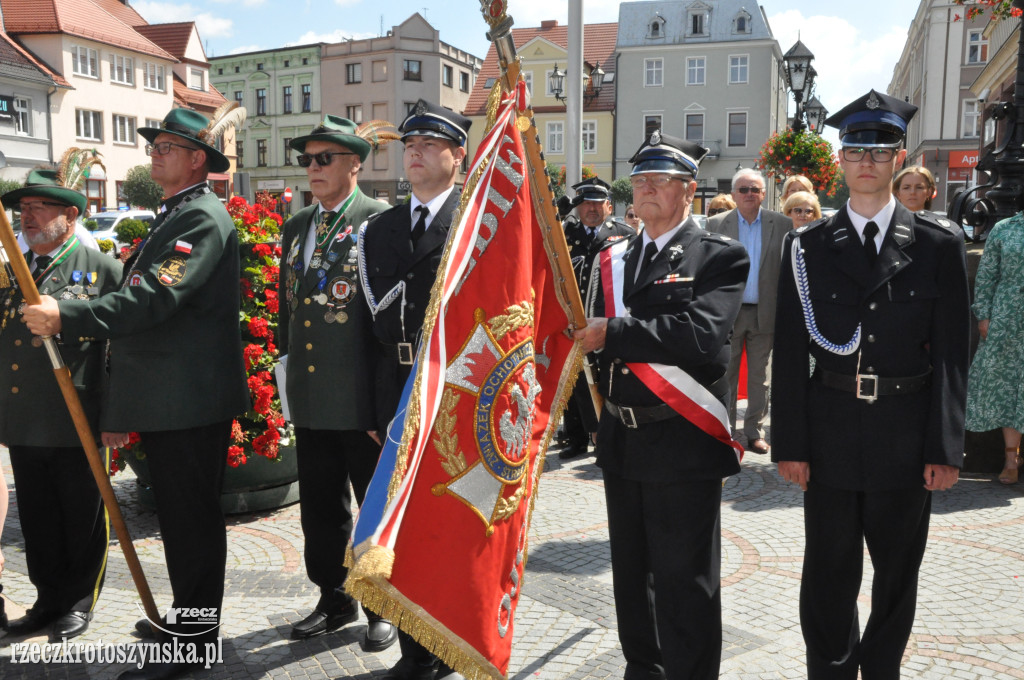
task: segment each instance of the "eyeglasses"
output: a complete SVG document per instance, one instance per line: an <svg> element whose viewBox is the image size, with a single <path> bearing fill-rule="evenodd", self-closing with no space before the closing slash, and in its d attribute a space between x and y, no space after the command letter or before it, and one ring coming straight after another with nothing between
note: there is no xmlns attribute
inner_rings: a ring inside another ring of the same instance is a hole
<svg viewBox="0 0 1024 680"><path fill-rule="evenodd" d="M157 155L162 156L169 154L172 146L192 151L199 151L199 149L197 148L170 142L160 142L162 143L147 144L145 147L145 152L147 156Z"/></svg>
<svg viewBox="0 0 1024 680"><path fill-rule="evenodd" d="M891 161L895 155L897 150L891 147L876 147L872 148L856 147L843 147L841 150L842 158L848 162L858 162L862 160L866 154L870 152L870 157L873 163L883 163Z"/></svg>
<svg viewBox="0 0 1024 680"><path fill-rule="evenodd" d="M666 187L671 181L676 180L683 181L683 178L675 175L653 175L643 174L630 176L630 182L633 190L649 186L656 189L660 189Z"/></svg>
<svg viewBox="0 0 1024 680"><path fill-rule="evenodd" d="M23 213L38 213L44 211L44 207L51 207L66 208L70 206L61 203L45 201L39 201L41 202L25 203L20 203L18 207L19 211Z"/></svg>
<svg viewBox="0 0 1024 680"><path fill-rule="evenodd" d="M745 195L751 193L757 195L761 194L763 190L759 187L749 186L745 186L743 187L739 187L735 190L739 193Z"/></svg>
<svg viewBox="0 0 1024 680"><path fill-rule="evenodd" d="M814 214L814 208L791 208L790 213L800 216L806 215L810 216Z"/></svg>
<svg viewBox="0 0 1024 680"><path fill-rule="evenodd" d="M315 159L319 167L325 167L331 164L333 156L359 155L353 152L327 152L326 151L313 154L301 154L297 156L297 161L300 167L306 168L310 166Z"/></svg>
<svg viewBox="0 0 1024 680"><path fill-rule="evenodd" d="M708 217L716 215L720 213L728 212L728 209L722 208L710 208L707 212Z"/></svg>
<svg viewBox="0 0 1024 680"><path fill-rule="evenodd" d="M630 212L629 212L624 216L628 219L633 219L637 217L636 213Z"/></svg>

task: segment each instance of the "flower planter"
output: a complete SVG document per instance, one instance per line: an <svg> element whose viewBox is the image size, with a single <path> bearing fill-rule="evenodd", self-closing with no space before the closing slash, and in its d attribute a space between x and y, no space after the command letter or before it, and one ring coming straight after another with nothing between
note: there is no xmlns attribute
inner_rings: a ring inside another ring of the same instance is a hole
<svg viewBox="0 0 1024 680"><path fill-rule="evenodd" d="M236 467L226 466L221 499L221 506L226 515L271 510L289 505L299 500L297 477L297 461L294 446L280 446L280 461L272 461L262 456L250 456L247 463ZM133 454L122 457L137 475L137 499L147 509L156 509L151 484L151 476L146 458L138 459Z"/></svg>

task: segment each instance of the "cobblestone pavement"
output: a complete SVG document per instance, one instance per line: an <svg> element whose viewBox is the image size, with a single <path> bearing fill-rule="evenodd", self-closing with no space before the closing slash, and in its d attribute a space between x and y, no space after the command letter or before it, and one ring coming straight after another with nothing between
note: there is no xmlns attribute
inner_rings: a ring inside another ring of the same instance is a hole
<svg viewBox="0 0 1024 680"><path fill-rule="evenodd" d="M916 625L904 662L903 678L1024 678L1024 497L1024 485L1004 488L990 475L968 475L953 490L935 495L929 547L922 570ZM533 524L526 580L518 611L510 677L518 679L621 678L624 664L617 642L602 481L592 456L562 461L552 454L541 483ZM191 677L212 679L377 677L398 658L397 645L381 654L366 654L359 649L363 623L304 642L289 641L290 625L309 612L317 598L304 573L298 505L272 512L230 517L228 530L229 550L222 663ZM804 677L803 647L797 612L803 541L800 490L783 483L765 458L748 453L742 473L728 480L724 488L722 580L725 636L721 677L742 680ZM108 576L93 623L81 642L130 645L139 639L131 632L141 609L117 541L110 548ZM159 608L166 608L171 602L155 514L138 506L131 472L119 474L113 482ZM13 495L3 537L7 565L3 580L9 613L16 617L32 602L34 591L26 576L17 505ZM0 678L112 678L127 665L109 663L50 665L13 663L11 640L0 640ZM861 606L862 623L870 607L870 564L866 561ZM8 481L12 479L5 449L0 456Z"/></svg>

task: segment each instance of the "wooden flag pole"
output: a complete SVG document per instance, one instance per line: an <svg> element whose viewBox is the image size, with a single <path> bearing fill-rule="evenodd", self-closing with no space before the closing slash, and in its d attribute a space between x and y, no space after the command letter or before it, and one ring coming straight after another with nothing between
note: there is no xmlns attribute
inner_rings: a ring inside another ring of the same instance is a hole
<svg viewBox="0 0 1024 680"><path fill-rule="evenodd" d="M109 479L108 470L100 457L96 442L83 409L70 372L64 363L56 343L52 337L47 336L42 338L53 368L55 376L74 424L111 522L114 528L147 616L151 622L158 621L160 617ZM40 304L40 295L18 244L2 203L0 201L0 240L26 303L31 305Z"/></svg>
<svg viewBox="0 0 1024 680"><path fill-rule="evenodd" d="M537 216L549 251L556 262L558 276L557 285L562 299L567 301L571 317L570 322L574 330L587 327L587 321L563 229L552 226L560 223L536 124L531 106L524 113L525 119L529 121L529 127L525 130L520 128L530 170L531 189L535 198L535 205L541 209ZM506 92L514 91L520 76L520 64L511 32L513 21L507 14L507 0L480 0L482 13L490 28L488 38L494 43L502 72L502 85ZM588 384L598 420L602 412L603 402L589 364L584 356L583 368Z"/></svg>

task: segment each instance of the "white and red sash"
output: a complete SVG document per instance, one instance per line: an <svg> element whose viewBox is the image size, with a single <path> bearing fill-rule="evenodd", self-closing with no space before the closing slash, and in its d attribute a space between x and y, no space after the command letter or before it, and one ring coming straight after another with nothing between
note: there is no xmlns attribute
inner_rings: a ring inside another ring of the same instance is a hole
<svg viewBox="0 0 1024 680"><path fill-rule="evenodd" d="M725 406L701 384L679 367L656 363L630 363L625 364L647 387L666 404L705 433L733 448L739 461L743 457L743 447L731 437L730 421ZM609 317L629 317L623 300L625 263L625 253L630 242L622 241L607 248L600 252L601 282L605 300L605 314Z"/></svg>

